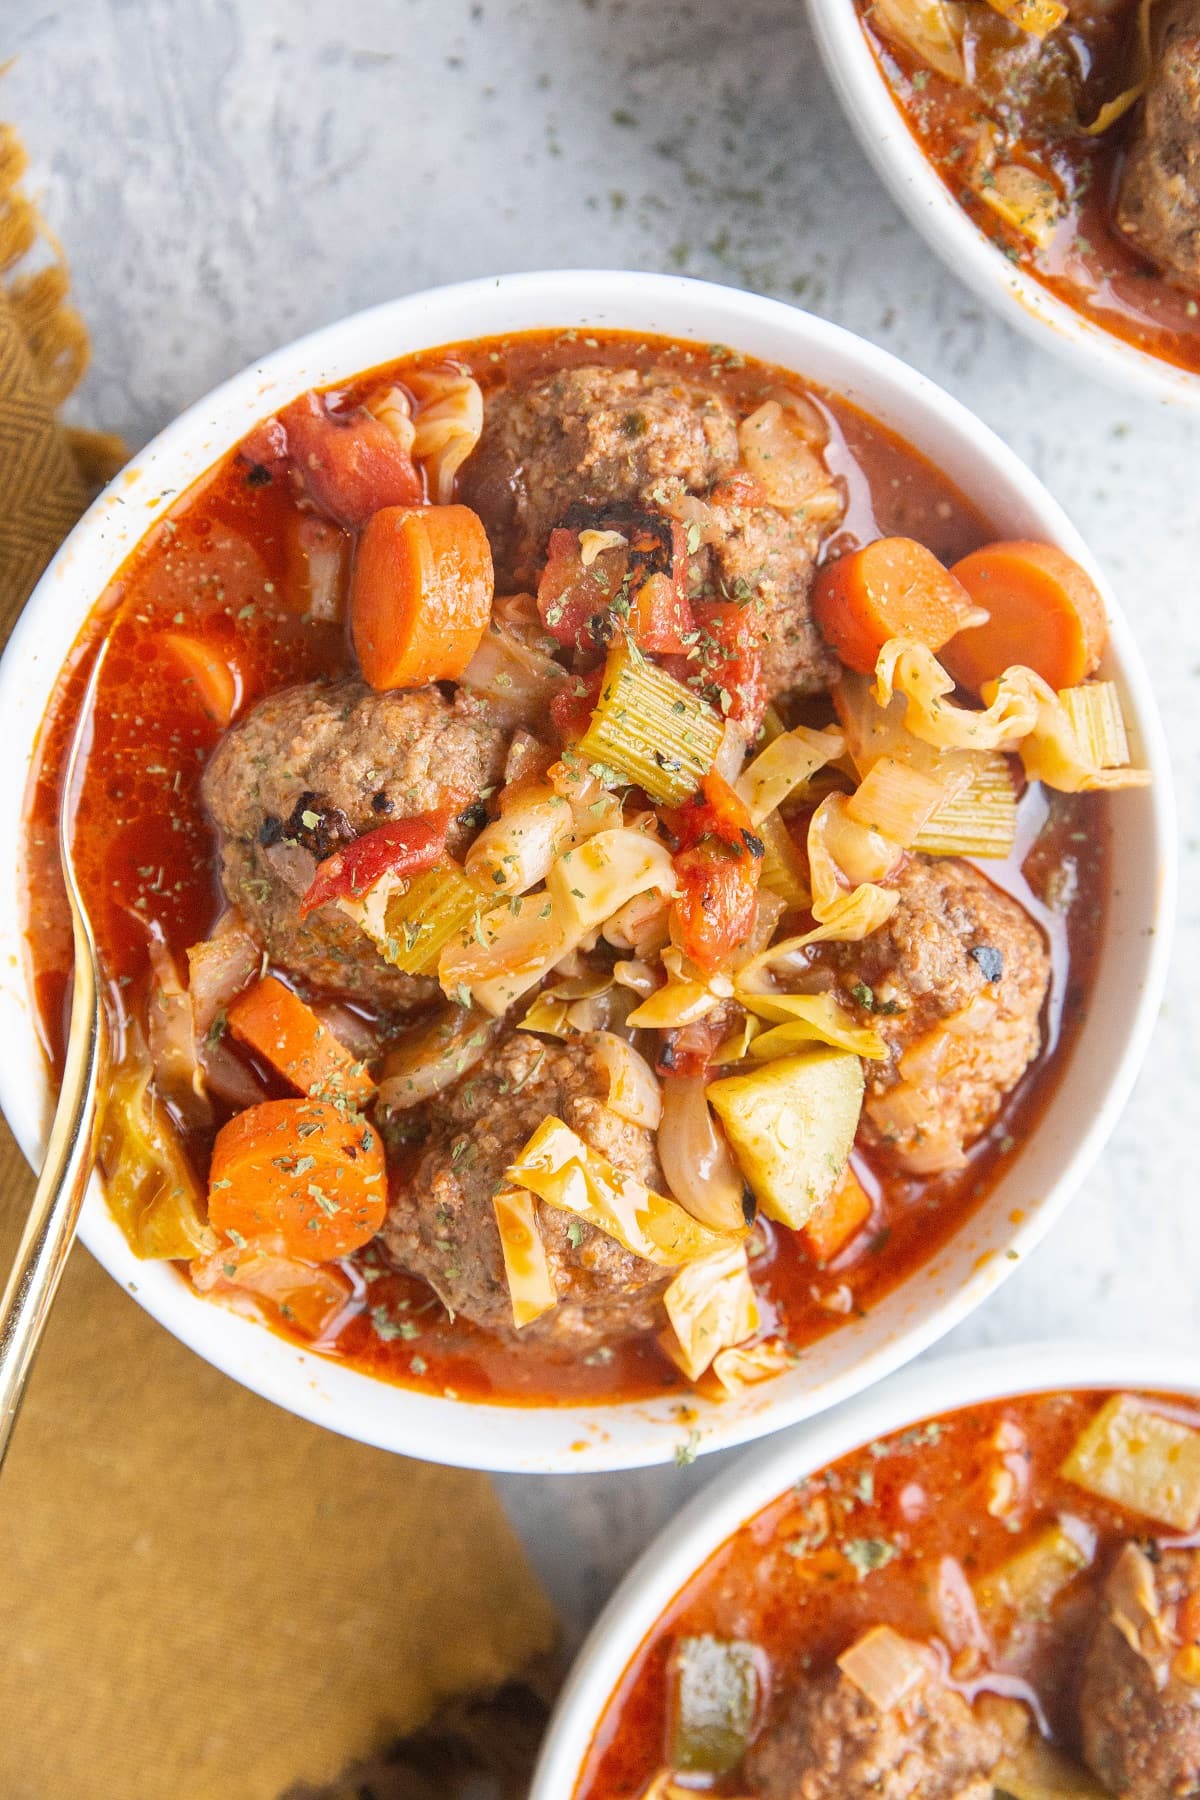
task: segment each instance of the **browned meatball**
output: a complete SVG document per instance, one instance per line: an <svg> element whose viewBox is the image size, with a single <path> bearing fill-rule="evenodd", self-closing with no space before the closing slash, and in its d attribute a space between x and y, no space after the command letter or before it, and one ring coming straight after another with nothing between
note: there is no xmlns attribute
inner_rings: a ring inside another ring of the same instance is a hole
<svg viewBox="0 0 1200 1800"><path fill-rule="evenodd" d="M1118 194L1117 219L1120 229L1137 249L1161 266L1165 273L1183 286L1200 289L1200 0L1169 0L1155 8L1151 16L1155 42L1155 61L1140 120L1129 149Z"/></svg>
<svg viewBox="0 0 1200 1800"><path fill-rule="evenodd" d="M507 1167L548 1115L560 1118L609 1162L661 1191L663 1184L652 1133L625 1121L606 1106L610 1078L587 1040L549 1044L528 1033L512 1032L457 1089L431 1108L432 1131L401 1194L393 1200L380 1239L396 1264L428 1281L451 1311L492 1330L512 1330L512 1312L491 1199ZM658 1298L673 1273L630 1254L605 1233L556 1208L538 1202L539 1223L560 1302L521 1335L548 1337L573 1347L639 1332L661 1322Z"/></svg>
<svg viewBox="0 0 1200 1800"><path fill-rule="evenodd" d="M1174 1665L1180 1646L1176 1628L1177 1609L1186 1597L1200 1589L1200 1560L1192 1550L1165 1550L1156 1564L1135 1544L1126 1543L1107 1581L1096 1626L1085 1657L1079 1705L1084 1756L1092 1770L1118 1800L1179 1800L1200 1794L1200 1688L1182 1680Z"/></svg>
<svg viewBox="0 0 1200 1800"><path fill-rule="evenodd" d="M274 961L295 973L307 987L349 994L383 1006L404 1006L433 995L436 985L389 968L357 926L332 906L299 918L298 899L311 880L316 860L372 827L451 804L465 805L501 778L510 733L490 721L484 708L463 694L449 703L436 688L379 693L354 678L327 685L312 683L269 695L225 735L206 769L202 792L222 838L222 882L229 900L239 907Z"/></svg>
<svg viewBox="0 0 1200 1800"><path fill-rule="evenodd" d="M832 479L820 494L788 509L764 502L761 489L727 481L739 463L738 418L725 398L703 385L666 372L583 366L506 389L488 401L483 435L461 478L462 497L483 516L492 542L500 587L536 588L551 531L574 506L636 505L686 519L685 502L702 497L707 507L696 569L705 597L737 601L753 610L770 695L816 692L828 685L838 665L811 621L810 593L818 550L843 508Z"/></svg>
<svg viewBox="0 0 1200 1800"><path fill-rule="evenodd" d="M957 859L913 856L899 875L899 904L888 921L862 942L819 945L812 959L827 981L831 975L838 1000L883 1037L887 1052L884 1060L866 1062L866 1130L915 1173L961 1166L964 1148L988 1127L1040 1047L1039 1017L1049 982L1049 955L1040 931L1023 909L969 864Z"/></svg>
<svg viewBox="0 0 1200 1800"><path fill-rule="evenodd" d="M898 1706L882 1712L850 1680L835 1669L784 1687L745 1761L747 1784L758 1800L960 1800L993 1800L991 1774L1003 1751L1000 1727L975 1715L965 1700L942 1681L933 1654L921 1647L930 1673Z"/></svg>
<svg viewBox="0 0 1200 1800"><path fill-rule="evenodd" d="M713 391L667 372L585 366L560 371L532 383L509 387L488 400L481 442L461 474L461 497L482 516L492 542L499 590L536 588L550 532L573 504L649 503L651 489L662 480L675 477L691 492L705 491L738 461L737 420L727 402Z"/></svg>

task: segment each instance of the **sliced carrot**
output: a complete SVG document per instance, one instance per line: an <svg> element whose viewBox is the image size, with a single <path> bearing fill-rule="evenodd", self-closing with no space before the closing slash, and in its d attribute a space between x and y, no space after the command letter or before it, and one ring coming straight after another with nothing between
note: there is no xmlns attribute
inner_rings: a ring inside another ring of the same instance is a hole
<svg viewBox="0 0 1200 1800"><path fill-rule="evenodd" d="M832 1260L866 1224L872 1212L872 1203L849 1162L832 1191L803 1227L801 1235L807 1249L817 1262L824 1264Z"/></svg>
<svg viewBox="0 0 1200 1800"><path fill-rule="evenodd" d="M378 1231L386 1212L387 1184L384 1154L379 1134L361 1117L325 1100L291 1099L264 1102L237 1115L217 1133L210 1168L209 1223L236 1243L270 1235L281 1241L284 1253L311 1262L335 1260L363 1245Z"/></svg>
<svg viewBox="0 0 1200 1800"><path fill-rule="evenodd" d="M159 640L180 665L186 681L191 684L202 707L223 729L232 722L242 699L243 685L240 671L224 656L203 640L186 634L167 632Z"/></svg>
<svg viewBox="0 0 1200 1800"><path fill-rule="evenodd" d="M490 618L494 580L489 542L478 515L463 505L385 508L371 516L361 535L351 579L350 619L353 642L365 679L376 689L414 687L434 681L458 679L472 658Z"/></svg>
<svg viewBox="0 0 1200 1800"><path fill-rule="evenodd" d="M956 633L972 610L971 598L929 548L907 537L881 538L828 564L819 571L813 591L813 615L822 633L846 667L864 675L873 672L880 649L891 637L909 637L937 652Z"/></svg>
<svg viewBox="0 0 1200 1800"><path fill-rule="evenodd" d="M949 673L964 687L976 693L1014 663L1031 667L1055 689L1076 686L1097 668L1108 634L1103 601L1090 577L1069 555L1052 545L1028 540L990 544L955 563L951 572L989 617L987 623L963 629L947 646L942 660Z"/></svg>
<svg viewBox="0 0 1200 1800"><path fill-rule="evenodd" d="M362 1104L374 1091L374 1084L365 1070L301 998L275 977L267 974L242 993L228 1008L227 1021L231 1034L261 1055L301 1093Z"/></svg>

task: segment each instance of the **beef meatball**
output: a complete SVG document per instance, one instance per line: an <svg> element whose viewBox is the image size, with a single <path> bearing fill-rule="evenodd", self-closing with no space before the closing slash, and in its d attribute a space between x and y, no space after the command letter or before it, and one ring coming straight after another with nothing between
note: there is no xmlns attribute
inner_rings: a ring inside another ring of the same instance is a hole
<svg viewBox="0 0 1200 1800"><path fill-rule="evenodd" d="M516 1030L500 1042L481 1067L430 1110L430 1133L402 1191L392 1199L380 1242L398 1266L427 1280L451 1311L493 1331L512 1332L511 1305L491 1200L508 1166L548 1115L560 1118L606 1160L661 1192L663 1184L652 1133L624 1120L608 1108L609 1076L589 1039L551 1044ZM556 1208L538 1202L539 1222L559 1300L557 1306L521 1333L523 1340L535 1334L574 1348L643 1331L661 1322L659 1297L674 1273L636 1257L605 1233Z"/></svg>
<svg viewBox="0 0 1200 1800"><path fill-rule="evenodd" d="M1200 1559L1193 1550L1165 1549L1156 1565L1136 1544L1127 1543L1107 1580L1094 1630L1085 1656L1079 1702L1082 1743L1087 1763L1105 1787L1121 1800L1178 1800L1200 1794L1200 1688L1182 1680L1174 1665L1180 1646L1176 1625L1181 1602L1200 1591Z"/></svg>
<svg viewBox="0 0 1200 1800"><path fill-rule="evenodd" d="M1155 60L1140 119L1128 151L1117 199L1117 223L1128 240L1175 281L1186 287L1200 289L1200 0L1169 0L1151 13Z"/></svg>
<svg viewBox="0 0 1200 1800"><path fill-rule="evenodd" d="M500 587L536 589L551 531L573 507L638 506L688 520L687 500L704 499L703 546L694 565L706 597L738 601L752 610L771 698L826 688L838 666L811 619L810 594L819 546L842 512L841 494L830 479L821 494L787 507L771 504L755 482L729 481L741 458L737 415L723 396L701 384L667 373L584 366L503 390L487 403L483 436L461 477L462 498L479 512L490 533Z"/></svg>
<svg viewBox="0 0 1200 1800"><path fill-rule="evenodd" d="M307 987L351 995L385 1007L403 1007L432 996L436 985L390 968L354 923L329 905L300 920L298 903L318 860L370 828L451 804L465 806L502 776L510 732L492 723L481 706L462 693L451 703L436 688L378 693L354 677L328 685L313 683L270 694L225 735L209 763L203 782L204 797L222 838L222 886L264 944L271 960L294 972ZM461 827L450 841L453 849L465 842Z"/></svg>
<svg viewBox="0 0 1200 1800"><path fill-rule="evenodd" d="M666 372L586 366L562 370L531 383L508 387L487 401L482 440L460 475L461 498L481 514L492 542L499 588L536 589L550 532L573 504L596 506L650 501L650 490L665 479L676 479L691 492L702 492L738 464L737 418L725 400L714 392Z"/></svg>
<svg viewBox="0 0 1200 1800"><path fill-rule="evenodd" d="M921 1645L920 1654L930 1673L896 1706L883 1712L836 1668L783 1687L745 1762L747 1784L758 1800L954 1800L993 1800L991 1775L1004 1749L999 1726L976 1716L962 1696L944 1684L933 1654Z"/></svg>
<svg viewBox="0 0 1200 1800"><path fill-rule="evenodd" d="M1041 932L1024 910L968 863L956 859L913 856L898 878L899 904L889 920L862 942L818 945L812 956L819 982L832 985L839 1001L863 1024L877 1028L887 1050L883 1060L866 1062L865 1131L912 1171L925 1174L962 1165L964 1148L987 1128L1040 1047L1039 1017L1049 982L1049 955Z"/></svg>

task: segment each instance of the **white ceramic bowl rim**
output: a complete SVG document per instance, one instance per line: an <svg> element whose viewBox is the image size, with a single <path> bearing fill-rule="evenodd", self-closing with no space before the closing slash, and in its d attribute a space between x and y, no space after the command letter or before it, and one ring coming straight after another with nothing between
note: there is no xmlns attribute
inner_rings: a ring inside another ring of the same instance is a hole
<svg viewBox="0 0 1200 1800"><path fill-rule="evenodd" d="M914 137L863 32L853 0L808 0L810 19L829 78L862 147L882 181L909 220L951 269L1025 334L1073 362L1081 370L1153 401L1200 408L1200 374L1144 351L1069 306L992 244L946 187Z"/></svg>
<svg viewBox="0 0 1200 1800"><path fill-rule="evenodd" d="M1119 798L1120 842L1128 868L1104 953L1113 996L1093 1055L1079 1046L1020 1160L951 1242L871 1311L811 1348L797 1368L720 1406L698 1398L683 1421L678 1396L618 1404L542 1408L463 1402L397 1387L291 1345L268 1330L194 1294L171 1267L135 1259L93 1182L80 1226L83 1243L156 1319L215 1366L299 1416L382 1448L465 1466L524 1471L581 1471L667 1462L687 1438L702 1451L736 1444L809 1416L881 1378L950 1329L1000 1283L1061 1212L1116 1121L1144 1052L1165 978L1174 896L1174 844L1169 770L1150 684L1125 625L1083 541L1039 482L995 436L926 378L836 326L774 301L677 277L570 270L504 277L407 296L330 326L250 367L191 408L142 451L93 506L47 570L0 663L0 708L11 753L0 770L0 841L20 841L26 776L52 686L94 601L149 526L254 423L308 386L330 384L413 351L462 340L541 328L619 329L729 345L838 391L921 449L1012 535L1050 537L1089 568L1105 594L1112 622L1111 649L1136 752L1153 771L1152 789ZM0 886L0 1100L25 1154L36 1163L44 1138L50 1095L25 979L17 874L12 866Z"/></svg>
<svg viewBox="0 0 1200 1800"><path fill-rule="evenodd" d="M529 1800L571 1800L599 1721L633 1659L676 1595L730 1537L789 1487L861 1447L931 1418L994 1400L1039 1393L1110 1389L1168 1393L1200 1398L1200 1359L1141 1348L1081 1343L1043 1343L1013 1349L993 1347L954 1357L928 1359L818 1419L778 1436L745 1456L692 1499L645 1551L609 1601L579 1653L554 1711L530 1790Z"/></svg>

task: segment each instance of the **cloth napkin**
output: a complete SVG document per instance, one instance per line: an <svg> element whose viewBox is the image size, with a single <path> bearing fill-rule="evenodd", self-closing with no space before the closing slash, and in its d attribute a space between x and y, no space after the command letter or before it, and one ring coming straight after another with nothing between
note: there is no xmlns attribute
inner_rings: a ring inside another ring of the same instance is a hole
<svg viewBox="0 0 1200 1800"><path fill-rule="evenodd" d="M77 1246L68 1266L0 1485L0 1795L9 1800L275 1800L285 1789L308 1794L427 1721L438 1703L477 1690L499 1689L554 1643L555 1622L485 1478L390 1457L319 1431L254 1397L177 1344ZM66 301L67 273L20 186L25 156L12 128L0 126L0 638L6 638L41 569L118 453L114 440L65 431L56 411L87 365L87 332ZM33 1182L8 1132L0 1143L0 1267L7 1270Z"/></svg>

